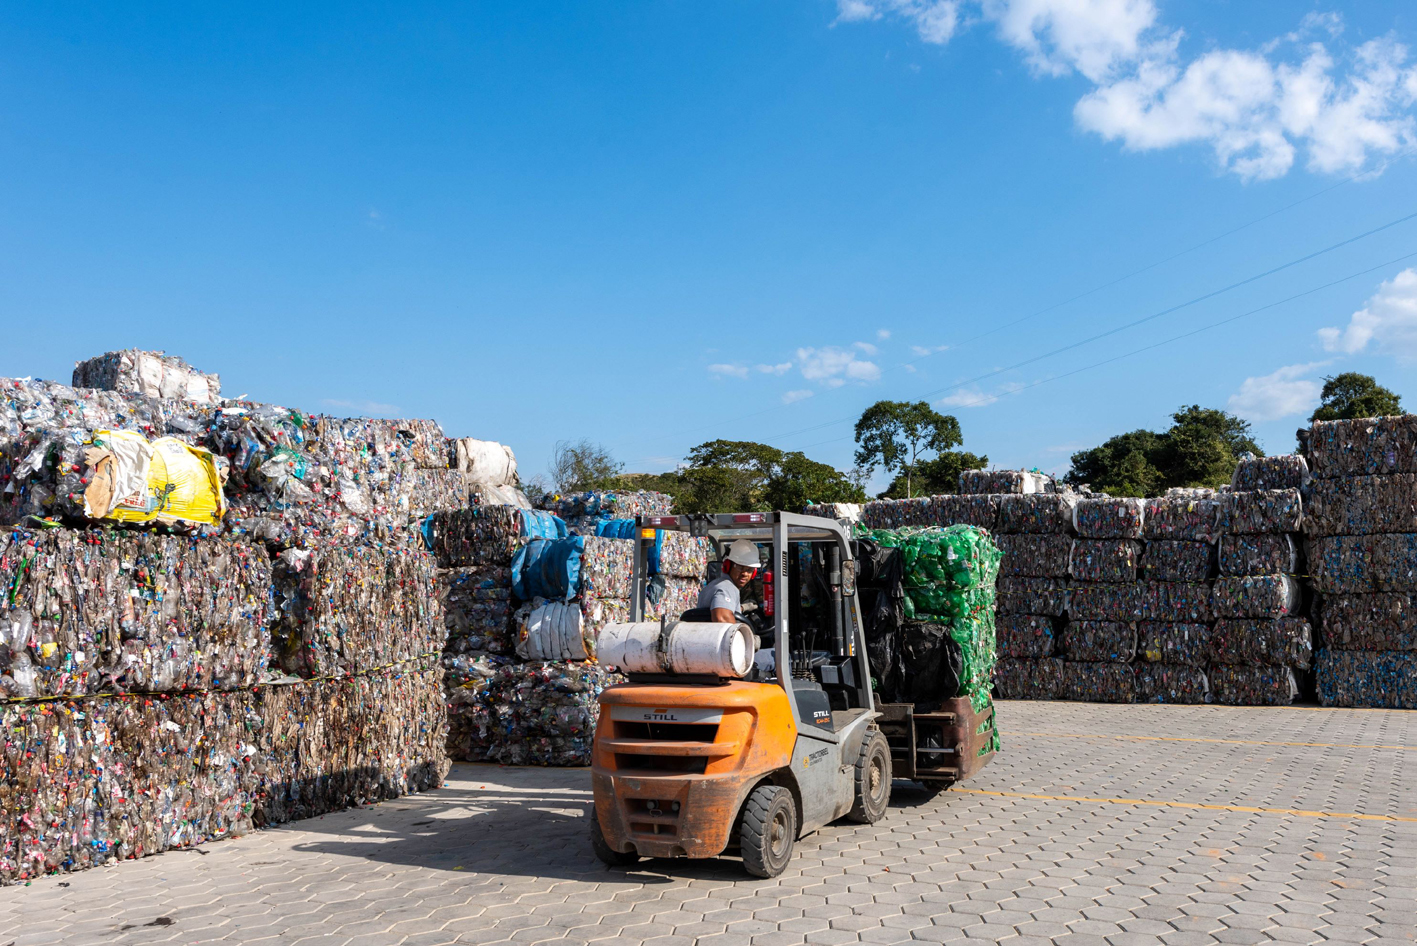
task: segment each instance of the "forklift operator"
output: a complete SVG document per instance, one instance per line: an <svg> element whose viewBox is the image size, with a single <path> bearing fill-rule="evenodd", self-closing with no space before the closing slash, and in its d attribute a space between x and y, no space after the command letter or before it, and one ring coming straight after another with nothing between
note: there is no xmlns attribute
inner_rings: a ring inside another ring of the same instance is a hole
<svg viewBox="0 0 1417 946"><path fill-rule="evenodd" d="M741 619L741 591L756 575L759 565L759 554L757 546L751 540L739 539L734 541L723 563L721 576L706 584L700 593L697 603L698 607L710 609L712 623L738 623Z"/></svg>

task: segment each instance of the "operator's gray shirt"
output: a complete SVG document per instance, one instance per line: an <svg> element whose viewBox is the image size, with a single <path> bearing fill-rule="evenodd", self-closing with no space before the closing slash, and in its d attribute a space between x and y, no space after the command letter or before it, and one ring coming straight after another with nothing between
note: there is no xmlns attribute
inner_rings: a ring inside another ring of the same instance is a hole
<svg viewBox="0 0 1417 946"><path fill-rule="evenodd" d="M702 589L698 597L697 606L703 608L725 608L735 615L739 613L741 605L741 597L739 589L727 575L722 576L709 582Z"/></svg>

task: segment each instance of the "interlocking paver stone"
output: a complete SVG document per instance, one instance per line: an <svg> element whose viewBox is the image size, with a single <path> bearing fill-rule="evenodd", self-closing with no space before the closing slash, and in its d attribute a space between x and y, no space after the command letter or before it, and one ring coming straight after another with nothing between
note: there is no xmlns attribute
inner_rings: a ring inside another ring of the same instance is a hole
<svg viewBox="0 0 1417 946"><path fill-rule="evenodd" d="M1015 946L1212 946L1233 943L1412 943L1417 920L1417 824L1168 806L1164 803L1347 812L1411 818L1417 809L1417 712L1005 702L998 707L1005 748L975 780L933 798L900 781L889 817L875 826L833 825L801 841L790 869L774 881L749 878L735 861L642 861L628 869L606 869L590 854L584 827L591 800L587 771L456 765L445 788L211 845L0 890L0 944L87 946L161 943L263 943L272 946L435 946L504 943L718 946L921 942ZM1084 801L1098 798L1148 799L1157 805Z"/></svg>

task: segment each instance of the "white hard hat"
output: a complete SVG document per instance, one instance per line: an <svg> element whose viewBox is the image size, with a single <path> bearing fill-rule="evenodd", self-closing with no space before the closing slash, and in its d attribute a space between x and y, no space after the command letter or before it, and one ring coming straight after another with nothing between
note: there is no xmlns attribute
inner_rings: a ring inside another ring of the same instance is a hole
<svg viewBox="0 0 1417 946"><path fill-rule="evenodd" d="M739 539L734 541L730 549L726 560L742 567L759 568L759 552L757 547L752 541L745 539Z"/></svg>

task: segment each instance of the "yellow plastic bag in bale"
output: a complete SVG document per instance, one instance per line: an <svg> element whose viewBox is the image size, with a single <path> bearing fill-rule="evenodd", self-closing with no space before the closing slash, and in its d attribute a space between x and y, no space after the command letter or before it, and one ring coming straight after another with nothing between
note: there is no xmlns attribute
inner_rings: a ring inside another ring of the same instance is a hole
<svg viewBox="0 0 1417 946"><path fill-rule="evenodd" d="M149 444L137 433L121 431L96 431L87 458L91 471L90 484L85 493L85 513L91 517L138 523L155 521L218 524L226 508L223 491L224 477L213 453L171 437L162 437Z"/></svg>

